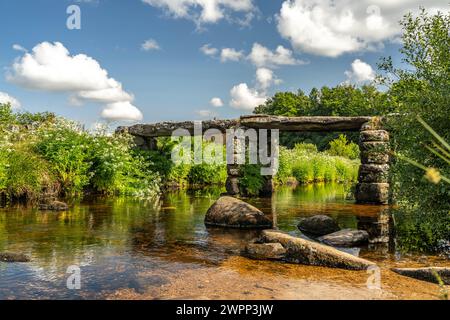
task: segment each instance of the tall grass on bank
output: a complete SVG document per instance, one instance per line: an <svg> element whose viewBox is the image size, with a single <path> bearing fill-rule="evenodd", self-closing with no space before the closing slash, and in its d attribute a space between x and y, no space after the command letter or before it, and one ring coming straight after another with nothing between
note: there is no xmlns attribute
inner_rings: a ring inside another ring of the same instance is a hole
<svg viewBox="0 0 450 320"><path fill-rule="evenodd" d="M159 192L160 177L150 170L150 164L136 150L131 136L123 134L119 135L108 134L106 129L102 128L94 132L89 132L85 130L77 123L49 114L19 114L13 113L9 105L0 105L0 194L5 195L12 200L32 200L46 197L49 193L58 196L81 196L88 192L107 194L117 194L139 196L151 196Z"/></svg>
<svg viewBox="0 0 450 320"><path fill-rule="evenodd" d="M357 181L359 165L359 160L353 160L339 156L333 156L325 152L318 152L316 146L309 144L297 144L293 149L289 149L282 147L280 149L280 165L278 173L276 177L276 182L280 184L286 184L290 182L294 182L304 184L319 182L336 182L340 183Z"/></svg>

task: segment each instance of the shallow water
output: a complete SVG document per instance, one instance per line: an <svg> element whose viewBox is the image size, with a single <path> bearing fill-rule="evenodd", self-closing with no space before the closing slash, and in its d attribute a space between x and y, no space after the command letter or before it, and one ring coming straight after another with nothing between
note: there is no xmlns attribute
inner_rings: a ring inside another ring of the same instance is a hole
<svg viewBox="0 0 450 320"><path fill-rule="evenodd" d="M122 198L115 199L99 198L86 199L79 203L74 203L71 210L65 213L41 212L23 207L0 209L0 252L24 253L31 257L31 263L0 264L0 299L30 298L35 299L228 299L413 299L418 298L435 299L440 297L440 288L436 285L399 276L388 270L394 266L450 266L449 260L443 257L403 255L395 251L395 244L390 233L388 207L355 205L352 201L346 201L344 187L340 185L317 185L279 189L271 199L246 199L271 216L278 228L291 234L305 237L295 228L300 218L316 214L326 214L334 217L342 228L357 228L369 230L373 241L390 239L389 243L374 243L362 248L342 249L351 253L376 262L381 269L381 289L368 289L367 282L370 275L364 271L360 272L287 264L276 262L250 260L240 256L241 247L258 235L258 231L230 230L205 227L203 221L205 212L224 190L212 189L189 193L183 192L166 193L159 201L146 201ZM80 266L81 274L81 290L67 289L68 266Z"/></svg>

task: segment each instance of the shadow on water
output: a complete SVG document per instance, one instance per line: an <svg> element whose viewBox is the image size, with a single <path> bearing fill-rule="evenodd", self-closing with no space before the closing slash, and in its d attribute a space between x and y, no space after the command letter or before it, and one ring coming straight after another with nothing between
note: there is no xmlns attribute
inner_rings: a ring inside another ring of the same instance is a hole
<svg viewBox="0 0 450 320"><path fill-rule="evenodd" d="M32 262L27 264L0 264L0 299L25 298L43 299L50 298L103 298L118 289L129 289L141 294L151 288L159 288L171 283L181 272L206 268L214 270L222 268L234 257L238 257L241 249L248 241L259 235L259 231L206 228L204 224L204 216L207 210L223 191L220 187L200 191L167 193L159 200L148 201L125 198L92 198L73 205L70 211L61 213L41 212L28 208L20 207L0 209L0 252L16 252L30 255ZM326 214L334 217L342 228L356 228L368 230L374 243L366 247L349 249L351 253L379 261L400 258L388 241L390 236L388 207L361 206L345 200L346 187L339 185L316 185L293 188L280 188L271 199L248 199L248 201L272 216L277 228L298 236L303 236L296 227L302 217L318 214ZM72 265L81 266L83 289L79 291L66 290L67 268ZM249 262L238 262L242 265Z"/></svg>

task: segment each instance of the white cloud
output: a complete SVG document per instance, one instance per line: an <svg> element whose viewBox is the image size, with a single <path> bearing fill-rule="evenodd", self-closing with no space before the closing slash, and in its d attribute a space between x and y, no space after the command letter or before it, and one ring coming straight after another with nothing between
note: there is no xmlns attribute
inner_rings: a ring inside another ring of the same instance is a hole
<svg viewBox="0 0 450 320"><path fill-rule="evenodd" d="M281 80L276 78L272 70L271 70L267 68L258 68L256 71L256 77L257 85L260 89L265 90L266 90L274 84L280 84Z"/></svg>
<svg viewBox="0 0 450 320"><path fill-rule="evenodd" d="M210 105L216 108L222 107L224 105L223 101L219 98L217 97L215 97L210 100Z"/></svg>
<svg viewBox="0 0 450 320"><path fill-rule="evenodd" d="M245 18L252 17L247 15L255 10L252 0L142 0L143 2L155 7L161 8L163 9L172 16L176 18L184 18L192 20L198 24L207 23L215 23L225 18L229 17L229 12L234 12L247 13Z"/></svg>
<svg viewBox="0 0 450 320"><path fill-rule="evenodd" d="M129 102L116 102L107 105L101 112L101 117L108 120L112 121L129 120L134 121L138 121L143 119L143 115L140 110L133 105Z"/></svg>
<svg viewBox="0 0 450 320"><path fill-rule="evenodd" d="M15 44L12 46L13 50L24 52L27 52L27 49L22 46L18 44Z"/></svg>
<svg viewBox="0 0 450 320"><path fill-rule="evenodd" d="M149 39L142 43L141 48L142 50L147 51L160 50L161 48L159 44L158 44L156 40L153 39Z"/></svg>
<svg viewBox="0 0 450 320"><path fill-rule="evenodd" d="M254 43L252 50L248 57L248 58L255 66L260 67L275 67L285 65L295 65L304 64L305 62L295 59L292 51L282 46L278 46L274 52L269 49L258 43Z"/></svg>
<svg viewBox="0 0 450 320"><path fill-rule="evenodd" d="M107 71L101 67L97 61L87 55L81 54L72 56L68 50L59 42L52 43L44 42L35 46L31 53L26 53L21 57L16 60L7 74L7 80L11 82L26 88L51 92L68 92L71 96L70 101L74 104L82 104L83 101L90 101L100 103L108 104L102 115L119 114L123 116L122 120L136 120L136 108L130 104L134 99L133 95L123 90L122 84L109 76ZM118 112L120 108L123 108L123 112ZM118 120L115 115L111 119ZM131 113L127 117L127 112Z"/></svg>
<svg viewBox="0 0 450 320"><path fill-rule="evenodd" d="M357 59L353 61L352 66L351 64L352 70L350 71L346 71L345 74L347 77L347 82L350 83L354 83L361 84L369 82L374 81L376 76L375 72L372 67L368 64L364 62L359 59Z"/></svg>
<svg viewBox="0 0 450 320"><path fill-rule="evenodd" d="M233 108L240 109L249 111L253 111L255 107L256 107L262 104L266 101L267 97L256 90L249 88L246 83L242 83L235 86L230 90L231 100L230 104Z"/></svg>
<svg viewBox="0 0 450 320"><path fill-rule="evenodd" d="M373 49L382 45L384 41L393 40L398 36L401 30L398 22L406 12L417 12L420 5L433 11L439 10L448 11L447 2L440 0L400 0L396 1L388 0L343 0L339 1L321 0L285 0L278 16L278 30L282 37L288 39L296 50L313 54L330 57L336 57L346 53Z"/></svg>
<svg viewBox="0 0 450 320"><path fill-rule="evenodd" d="M212 118L217 114L213 111L209 110L198 110L197 109L196 114L199 116L203 118Z"/></svg>
<svg viewBox="0 0 450 320"><path fill-rule="evenodd" d="M215 56L218 52L219 50L216 48L210 46L212 45L208 44L204 44L200 49L200 51L204 54L208 56Z"/></svg>
<svg viewBox="0 0 450 320"><path fill-rule="evenodd" d="M221 62L234 61L238 61L243 58L244 55L242 51L238 51L232 48L225 48L221 50Z"/></svg>
<svg viewBox="0 0 450 320"><path fill-rule="evenodd" d="M4 92L1 92L0 90L0 104L5 104L9 103L10 104L12 108L16 109L21 107L21 104L18 99L15 98Z"/></svg>

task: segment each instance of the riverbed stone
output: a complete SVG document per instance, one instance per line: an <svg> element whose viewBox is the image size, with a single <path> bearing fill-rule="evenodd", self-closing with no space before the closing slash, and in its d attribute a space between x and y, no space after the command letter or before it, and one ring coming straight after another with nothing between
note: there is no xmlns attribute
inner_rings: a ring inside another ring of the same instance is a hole
<svg viewBox="0 0 450 320"><path fill-rule="evenodd" d="M245 202L235 198L227 196L224 196L215 202L209 209L205 218L205 224L211 226L217 226L235 228L272 228L272 221L264 215L264 213L255 207Z"/></svg>
<svg viewBox="0 0 450 320"><path fill-rule="evenodd" d="M316 236L321 236L335 232L340 229L336 221L330 217L325 215L318 215L310 217L301 219L298 225L299 230L305 233Z"/></svg>
<svg viewBox="0 0 450 320"><path fill-rule="evenodd" d="M319 238L318 240L328 245L338 247L353 247L362 245L368 243L369 239L369 235L367 231L361 230L348 229L344 229L324 236Z"/></svg>
<svg viewBox="0 0 450 320"><path fill-rule="evenodd" d="M0 251L0 262L13 263L20 263L29 262L30 260L30 258L24 254L18 253L11 253L7 252L1 253Z"/></svg>
<svg viewBox="0 0 450 320"><path fill-rule="evenodd" d="M67 211L69 208L67 204L63 202L57 201L52 201L50 202L42 203L38 205L39 210L58 211Z"/></svg>
<svg viewBox="0 0 450 320"><path fill-rule="evenodd" d="M351 270L366 270L367 268L375 265L373 262L360 258L345 252L341 251L329 246L301 238L295 237L283 232L276 230L264 230L260 241L266 243L280 243L287 251L284 259L286 262L335 268L339 268Z"/></svg>
<svg viewBox="0 0 450 320"><path fill-rule="evenodd" d="M450 267L427 267L425 268L393 268L392 271L401 275L413 278L424 281L435 283L439 283L437 276L436 278L436 273L445 285L450 285Z"/></svg>
<svg viewBox="0 0 450 320"><path fill-rule="evenodd" d="M376 141L385 142L389 141L389 134L387 131L383 130L367 130L365 131L361 131L360 136L360 141L363 142Z"/></svg>
<svg viewBox="0 0 450 320"><path fill-rule="evenodd" d="M284 258L286 253L286 249L279 243L266 243L260 244L256 243L252 243L247 245L243 251L243 255L249 258L259 260L280 260Z"/></svg>
<svg viewBox="0 0 450 320"><path fill-rule="evenodd" d="M389 200L389 183L359 183L356 187L355 197L357 202L360 203L383 204L388 204Z"/></svg>

